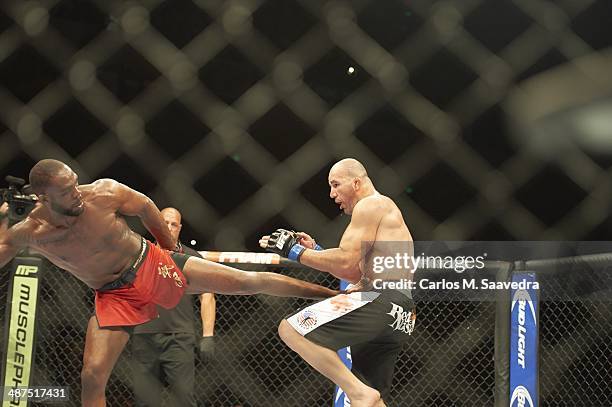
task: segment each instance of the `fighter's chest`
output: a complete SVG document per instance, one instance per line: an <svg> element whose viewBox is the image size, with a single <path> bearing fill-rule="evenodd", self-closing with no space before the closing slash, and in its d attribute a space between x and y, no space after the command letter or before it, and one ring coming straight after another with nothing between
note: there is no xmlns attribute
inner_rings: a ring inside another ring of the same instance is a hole
<svg viewBox="0 0 612 407"><path fill-rule="evenodd" d="M102 247L106 245L120 233L117 223L117 217L116 213L99 211L94 209L89 209L75 219L74 222L61 226L49 226L42 230L38 238L38 247L43 250L50 253L56 253L61 256L66 252L76 249L87 249L95 251L98 246Z"/></svg>

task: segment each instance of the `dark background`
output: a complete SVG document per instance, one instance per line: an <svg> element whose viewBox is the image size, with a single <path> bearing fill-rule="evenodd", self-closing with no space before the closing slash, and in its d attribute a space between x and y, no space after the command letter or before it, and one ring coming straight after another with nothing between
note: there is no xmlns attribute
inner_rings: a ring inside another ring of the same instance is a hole
<svg viewBox="0 0 612 407"><path fill-rule="evenodd" d="M363 161L379 190L397 200L416 239L495 240L523 239L610 240L610 169L612 152L575 145L570 149L546 155L533 150L516 131L508 100L528 82L582 58L607 52L612 42L612 7L608 1L515 2L511 1L375 1L329 2L266 1L260 3L175 0L134 3L63 0L49 3L49 8L8 1L0 8L0 144L0 174L25 177L35 161L49 156L66 161L79 173L82 184L103 177L111 177L153 197L160 208L171 204L184 212L183 237L197 239L197 249L257 250L257 236L279 226L309 231L326 245L334 245L348 221L328 197L327 170L339 158L354 157ZM545 148L554 151L555 139Z"/></svg>

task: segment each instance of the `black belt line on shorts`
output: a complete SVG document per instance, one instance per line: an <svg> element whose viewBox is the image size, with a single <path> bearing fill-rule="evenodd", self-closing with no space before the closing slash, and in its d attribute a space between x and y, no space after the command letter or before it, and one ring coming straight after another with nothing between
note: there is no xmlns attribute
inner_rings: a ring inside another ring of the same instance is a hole
<svg viewBox="0 0 612 407"><path fill-rule="evenodd" d="M113 281L106 284L96 291L102 292L111 290L119 288L133 282L136 276L137 271L144 260L148 251L148 245L145 239L141 237L141 249L139 255L131 266L127 269L121 273L120 277Z"/></svg>

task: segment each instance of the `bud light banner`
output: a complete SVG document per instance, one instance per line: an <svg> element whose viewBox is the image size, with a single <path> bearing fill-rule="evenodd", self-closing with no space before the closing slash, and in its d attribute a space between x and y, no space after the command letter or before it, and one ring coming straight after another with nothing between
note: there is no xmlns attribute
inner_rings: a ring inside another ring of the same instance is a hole
<svg viewBox="0 0 612 407"><path fill-rule="evenodd" d="M538 407L538 345L539 287L534 273L515 273L512 280L518 284L512 284L510 351L510 407Z"/></svg>
<svg viewBox="0 0 612 407"><path fill-rule="evenodd" d="M337 386L335 387L333 407L347 407L351 405L349 400L343 390ZM343 363L351 370L352 364L350 349L350 346L342 349L338 350L338 354ZM345 290L349 284L349 283L341 279L340 284L340 289Z"/></svg>

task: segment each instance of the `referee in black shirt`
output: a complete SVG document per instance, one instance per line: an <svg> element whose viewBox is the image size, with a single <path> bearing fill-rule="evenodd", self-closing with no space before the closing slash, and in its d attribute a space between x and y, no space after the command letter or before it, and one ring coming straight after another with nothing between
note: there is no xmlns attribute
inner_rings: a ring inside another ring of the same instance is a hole
<svg viewBox="0 0 612 407"><path fill-rule="evenodd" d="M161 395L164 381L169 385L170 406L196 406L194 391L195 364L194 351L196 338L194 323L193 295L185 295L175 309L167 310L159 307L159 318L136 327L132 339L132 350L135 361L134 366L134 389L137 406L161 406L162 399ZM201 358L208 363L214 356L215 297L213 293L200 294L201 306L201 314L203 331L198 343ZM181 244L179 237L182 225L180 212L173 208L165 208L161 212L176 243L177 250L193 256L202 257L198 252Z"/></svg>

